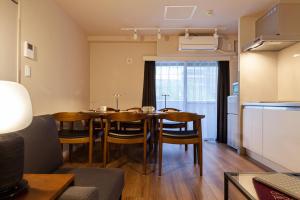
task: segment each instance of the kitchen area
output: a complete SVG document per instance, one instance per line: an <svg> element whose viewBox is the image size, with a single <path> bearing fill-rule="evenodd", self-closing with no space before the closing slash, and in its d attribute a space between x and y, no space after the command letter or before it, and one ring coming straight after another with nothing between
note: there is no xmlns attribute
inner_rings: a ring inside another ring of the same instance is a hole
<svg viewBox="0 0 300 200"><path fill-rule="evenodd" d="M300 158L297 153L300 153L300 28L299 24L300 14L300 2L295 0L282 0L273 7L266 10L266 12L240 18L239 23L239 81L238 85L239 89L237 96L239 108L236 114L239 120L232 129L233 123L229 117L228 121L228 144L236 149L241 153L246 155L275 171L296 172L300 172ZM229 96L229 111L231 101Z"/></svg>

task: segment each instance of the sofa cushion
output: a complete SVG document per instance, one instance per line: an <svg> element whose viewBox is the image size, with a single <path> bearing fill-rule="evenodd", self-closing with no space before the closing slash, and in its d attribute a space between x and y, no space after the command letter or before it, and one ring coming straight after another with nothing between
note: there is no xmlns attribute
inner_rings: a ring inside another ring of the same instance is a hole
<svg viewBox="0 0 300 200"><path fill-rule="evenodd" d="M104 200L118 200L121 196L124 185L124 173L122 169L114 169L92 168L80 168L72 169L62 168L58 170L54 173L71 173L75 174L75 179L74 184L75 186L90 187L97 187L98 189L99 195L99 199Z"/></svg>
<svg viewBox="0 0 300 200"><path fill-rule="evenodd" d="M35 116L30 126L23 130L16 132L24 138L25 149L24 154L24 173L51 173L58 169L63 163L63 160L61 148L58 137L58 133L56 125L54 118L50 115L45 115L41 116Z"/></svg>
<svg viewBox="0 0 300 200"><path fill-rule="evenodd" d="M65 191L64 192L58 199L59 200L97 200L101 199L99 197L98 189L95 187L87 187L75 186L71 186Z"/></svg>

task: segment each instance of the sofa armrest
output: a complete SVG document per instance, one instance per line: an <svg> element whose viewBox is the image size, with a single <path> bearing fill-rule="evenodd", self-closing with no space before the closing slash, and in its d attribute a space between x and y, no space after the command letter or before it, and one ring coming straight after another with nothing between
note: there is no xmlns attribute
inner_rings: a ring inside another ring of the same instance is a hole
<svg viewBox="0 0 300 200"><path fill-rule="evenodd" d="M75 186L71 186L57 199L60 200L98 200L99 198L99 193L97 188L95 187L85 187Z"/></svg>

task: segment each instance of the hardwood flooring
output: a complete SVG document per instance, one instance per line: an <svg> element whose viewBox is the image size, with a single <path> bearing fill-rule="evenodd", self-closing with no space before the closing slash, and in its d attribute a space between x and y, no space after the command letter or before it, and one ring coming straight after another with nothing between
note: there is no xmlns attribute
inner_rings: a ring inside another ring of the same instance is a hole
<svg viewBox="0 0 300 200"><path fill-rule="evenodd" d="M120 155L116 153L111 160L115 160L110 163L110 167L121 167L125 172L125 187L123 193L123 200L142 200L146 199L155 200L173 200L206 199L208 200L223 199L224 172L232 171L235 172L260 172L264 170L250 161L246 158L241 156L225 145L211 142L204 142L203 149L203 161L204 165L202 178L199 174L198 166L193 164L193 149L190 144L188 152L184 152L184 145L168 145L164 144L162 177L158 177L158 166L152 161L148 166L147 175L142 175L142 148L139 146L129 146L125 149L126 154ZM65 163L68 166L79 167L86 164ZM94 160L100 160L99 151ZM102 167L100 163L92 165ZM83 156L76 156L77 159ZM85 151L85 160L87 155Z"/></svg>

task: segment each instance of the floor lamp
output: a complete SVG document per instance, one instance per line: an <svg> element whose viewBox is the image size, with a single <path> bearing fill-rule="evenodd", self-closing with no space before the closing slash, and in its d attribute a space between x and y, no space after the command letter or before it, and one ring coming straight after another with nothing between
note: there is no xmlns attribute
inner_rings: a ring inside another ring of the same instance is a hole
<svg viewBox="0 0 300 200"><path fill-rule="evenodd" d="M0 167L0 199L12 199L21 192L27 189L27 182L23 179L24 157L24 141L23 137L14 132L23 129L30 125L32 120L32 107L30 97L24 86L15 82L5 81L0 80Z"/></svg>

